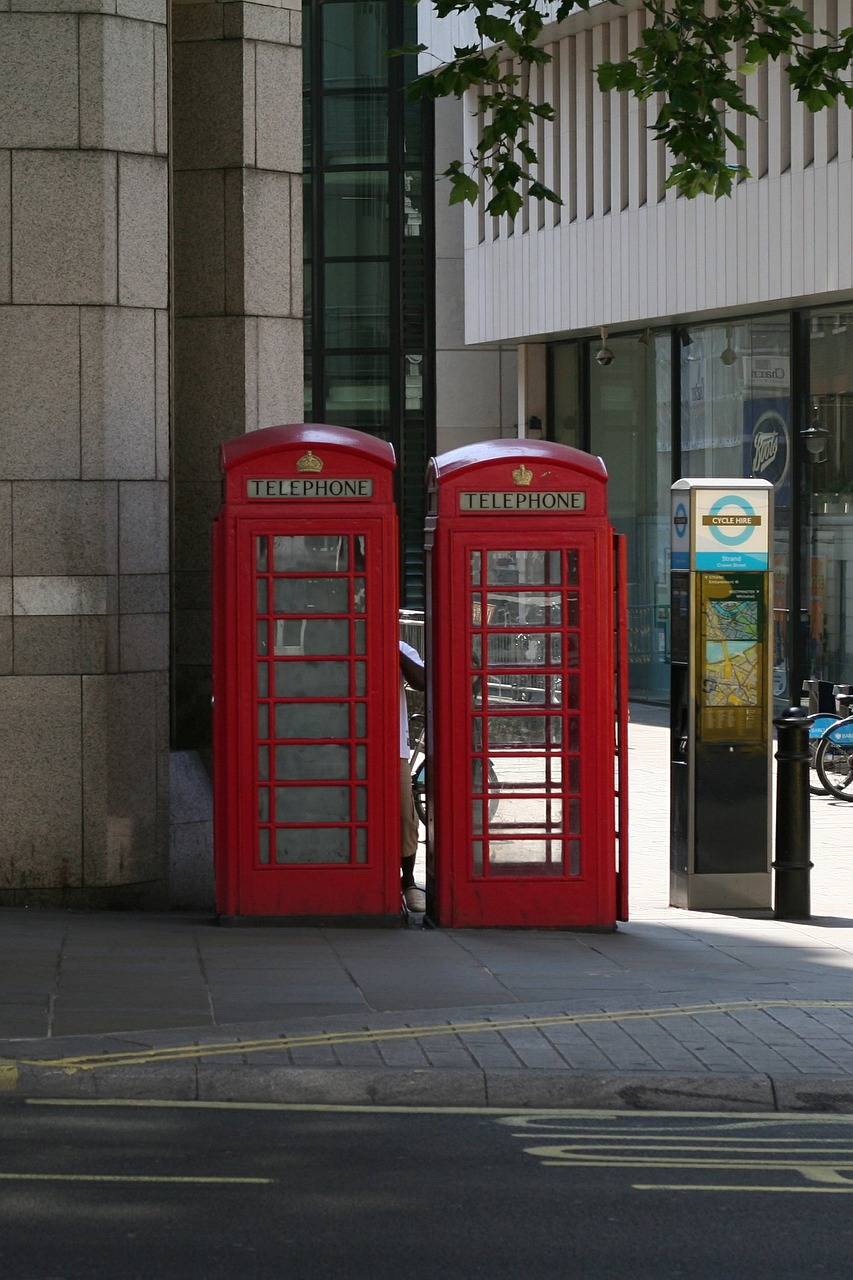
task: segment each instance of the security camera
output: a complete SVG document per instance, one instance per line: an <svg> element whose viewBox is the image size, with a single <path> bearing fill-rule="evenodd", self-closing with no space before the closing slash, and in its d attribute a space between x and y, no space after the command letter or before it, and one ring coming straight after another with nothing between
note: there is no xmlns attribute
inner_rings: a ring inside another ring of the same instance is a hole
<svg viewBox="0 0 853 1280"><path fill-rule="evenodd" d="M602 326L600 330L601 347L596 354L595 358L598 364L603 367L609 366L613 362L614 356L612 351L608 346L608 331L606 327Z"/></svg>

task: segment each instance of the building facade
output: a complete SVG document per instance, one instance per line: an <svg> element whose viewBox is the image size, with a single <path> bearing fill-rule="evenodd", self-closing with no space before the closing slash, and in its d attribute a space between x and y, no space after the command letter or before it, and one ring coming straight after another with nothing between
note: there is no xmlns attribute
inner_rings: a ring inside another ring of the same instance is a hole
<svg viewBox="0 0 853 1280"><path fill-rule="evenodd" d="M304 65L303 114L304 139L306 420L351 426L390 441L397 457L397 502L401 524L400 597L406 607L424 606L423 528L426 511L425 472L431 455L471 439L516 429L514 351L465 351L462 329L461 213L448 209L448 187L434 180L461 146L456 112L439 111L436 128L431 101L409 102L405 90L418 69L414 56L388 57L388 50L417 41L418 11L406 0L305 0L303 7Z"/></svg>
<svg viewBox="0 0 853 1280"><path fill-rule="evenodd" d="M515 355L500 349L463 352L460 212L433 229L432 113L404 102L412 60L387 60L387 46L413 36L414 10L403 0L261 0L39 0L7 0L0 15L0 757L4 820L0 843L0 905L207 907L213 903L210 775L210 523L220 505L219 444L244 432L309 416L369 430L392 440L400 460L401 574L407 604L422 601L423 471L432 451L516 427ZM455 117L447 117L438 168L457 144ZM309 232L303 241L303 137ZM303 260L309 323L303 345Z"/></svg>
<svg viewBox="0 0 853 1280"><path fill-rule="evenodd" d="M670 485L683 476L770 479L775 491L774 691L778 704L798 702L803 680L853 681L853 640L850 508L853 486L853 115L843 106L814 116L795 101L781 68L769 63L746 83L761 116L729 122L746 140L751 177L737 183L731 198L688 200L665 188L670 161L649 130L659 104L598 91L592 71L603 59L619 59L639 43L647 12L632 0L621 6L602 4L545 29L542 42L552 61L531 71L530 97L552 103L556 119L536 125L543 180L563 199L557 206L529 201L515 220L487 216L483 202L466 210L464 236L464 339L478 350L493 344L518 344L518 429L581 447L603 457L610 474L610 508L616 527L628 535L631 695L659 702L668 699ZM448 25L424 11L421 38L440 57L471 39L463 21ZM850 26L850 0L831 5L814 0L815 24ZM458 108L467 151L477 142L475 103L470 99Z"/></svg>
<svg viewBox="0 0 853 1280"><path fill-rule="evenodd" d="M218 444L246 430L301 418L301 6L298 2L166 4L166 0L8 0L0 14L0 772L3 782L0 899L2 905L165 906L199 894L180 880L194 862L209 869L209 784L195 749L209 745L210 520L219 504Z"/></svg>

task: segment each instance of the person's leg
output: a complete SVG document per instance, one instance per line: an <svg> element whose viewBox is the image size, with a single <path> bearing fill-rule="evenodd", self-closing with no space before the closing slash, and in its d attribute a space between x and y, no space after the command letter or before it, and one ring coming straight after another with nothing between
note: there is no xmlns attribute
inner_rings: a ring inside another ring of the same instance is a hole
<svg viewBox="0 0 853 1280"><path fill-rule="evenodd" d="M426 898L424 892L416 885L414 871L419 832L418 821L413 799L409 761L402 758L400 774L401 798L401 886L408 911L414 915L424 914L426 907Z"/></svg>
<svg viewBox="0 0 853 1280"><path fill-rule="evenodd" d="M413 799L411 778L408 759L401 759L400 764L401 832L401 866L402 886L404 890L415 884L414 869L419 834L418 821Z"/></svg>

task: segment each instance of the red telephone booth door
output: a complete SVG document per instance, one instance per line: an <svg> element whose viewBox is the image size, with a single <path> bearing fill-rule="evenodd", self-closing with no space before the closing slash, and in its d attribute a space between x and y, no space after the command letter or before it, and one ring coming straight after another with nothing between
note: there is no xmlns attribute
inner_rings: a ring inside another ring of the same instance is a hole
<svg viewBox="0 0 853 1280"><path fill-rule="evenodd" d="M383 475L370 472L371 458L340 450L358 434L324 427L330 439L318 438L315 428L291 428L273 455L239 464L249 477L249 493L297 493L297 498L264 500L226 512L217 536L224 540L233 595L223 592L216 664L215 788L227 789L216 826L218 910L224 917L358 918L399 919L399 834L399 779L396 566L396 530L388 469L387 503L381 503ZM323 481L290 480L308 442L324 463ZM371 501L346 503L335 496L352 488L335 477L371 477ZM247 485L238 479L235 496L242 497Z"/></svg>
<svg viewBox="0 0 853 1280"><path fill-rule="evenodd" d="M456 506L451 492L443 522L439 495L432 564L434 716L431 731L434 825L431 851L439 922L451 926L614 927L617 914L614 659L614 578L612 530L602 514L554 520L546 517L452 518ZM547 481L580 492L595 480L587 476L561 481L550 457ZM489 491L489 470L477 475L477 492ZM507 487L502 471L496 483Z"/></svg>

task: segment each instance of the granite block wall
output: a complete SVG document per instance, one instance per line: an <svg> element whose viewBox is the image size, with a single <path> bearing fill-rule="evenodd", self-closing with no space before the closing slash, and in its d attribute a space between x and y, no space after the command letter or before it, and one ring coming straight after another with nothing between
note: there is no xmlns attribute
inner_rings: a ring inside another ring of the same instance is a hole
<svg viewBox="0 0 853 1280"><path fill-rule="evenodd" d="M0 905L163 906L168 900L169 600L169 254L166 0L22 0L8 0L0 12L0 767L4 815L0 829Z"/></svg>
<svg viewBox="0 0 853 1280"><path fill-rule="evenodd" d="M140 0L0 0L0 768L4 820L0 827L0 905L160 907L177 901L186 906L211 904L209 796L198 777L210 733L210 523L219 506L218 447L248 429L301 419L301 0L189 3ZM170 747L201 750L170 771Z"/></svg>
<svg viewBox="0 0 853 1280"><path fill-rule="evenodd" d="M275 0L271 3L175 3L173 11L173 127L175 296L174 474L175 536L173 560L175 600L174 624L175 744L184 749L205 748L210 742L210 526L221 501L218 453L221 442L260 427L302 420L301 142L301 0Z"/></svg>

